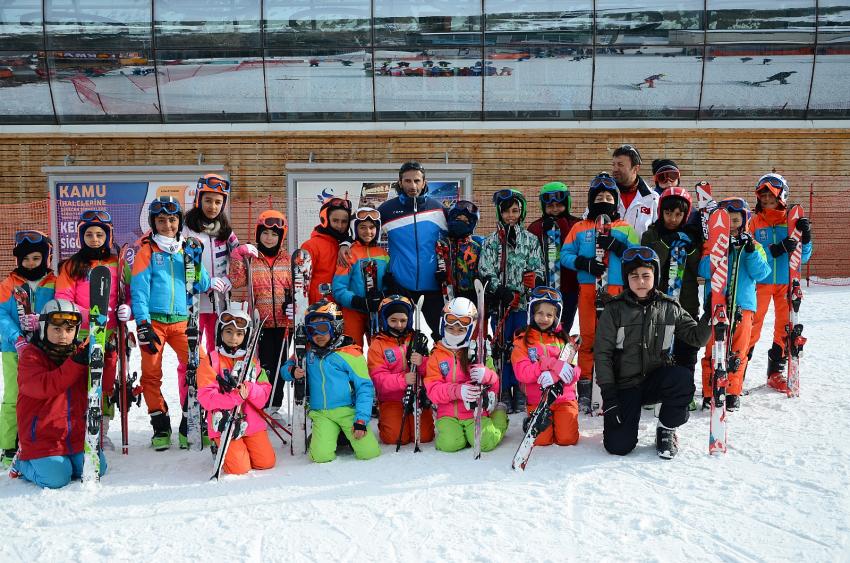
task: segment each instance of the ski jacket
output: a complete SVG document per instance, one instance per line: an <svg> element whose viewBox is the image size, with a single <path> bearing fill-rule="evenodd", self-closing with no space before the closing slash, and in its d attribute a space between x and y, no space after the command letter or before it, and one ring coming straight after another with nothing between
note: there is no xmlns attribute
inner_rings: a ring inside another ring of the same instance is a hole
<svg viewBox="0 0 850 563"><path fill-rule="evenodd" d="M554 380L558 381L558 374L555 370L560 371L560 364L557 360L565 344L561 338L551 333L543 333L535 328L527 327L528 343L526 345L526 333L521 333L514 340L511 356L511 363L516 377L526 394L529 405L536 405L540 401L542 394L541 388L537 381L543 371L551 371ZM571 385L565 385L562 392L554 403L559 403L576 400L576 384L577 376ZM544 363L552 363L551 367L543 367Z"/></svg>
<svg viewBox="0 0 850 563"><path fill-rule="evenodd" d="M466 406L461 398L461 385L471 381L468 371L463 371L458 355L459 351L448 349L438 342L432 352L427 362L426 373L424 381L428 398L437 406L437 418L447 416L463 420L472 419L475 413ZM495 378L496 383L488 390L499 396L499 382L498 377L494 371L487 368L488 377ZM484 416L489 416L489 412L484 411Z"/></svg>
<svg viewBox="0 0 850 563"><path fill-rule="evenodd" d="M505 272L502 271L502 251L501 232L506 232L498 230L490 235L484 240L479 261L479 277L489 293L494 293L496 288L505 287L520 294L519 311L527 306L527 289L523 284L523 274L527 271L533 271L540 279L544 279L543 264L541 257L540 243L536 237L522 226L517 224L516 245L505 244L507 251Z"/></svg>
<svg viewBox="0 0 850 563"><path fill-rule="evenodd" d="M250 259L254 296L254 304L260 315L260 319L265 319L263 327L270 328L293 326L292 322L285 314L286 305L292 301L291 263L288 252L282 245L279 251L274 257L265 256L261 253L259 257ZM240 288L247 285L247 274L243 260L233 260L230 265L230 279L234 288Z"/></svg>
<svg viewBox="0 0 850 563"><path fill-rule="evenodd" d="M370 376L375 388L378 401L402 401L407 385L404 377L408 373L407 352L412 337L412 333L405 336L400 340L387 334L381 333L374 337L368 348L367 362ZM427 356L417 369L417 373L420 378L424 378L426 372Z"/></svg>
<svg viewBox="0 0 850 563"><path fill-rule="evenodd" d="M210 278L219 277L227 277L230 265L230 254L240 245L236 233L232 232L226 241L218 241L215 235L205 231L199 232L192 231L187 225L183 227L183 236L196 238L203 244L202 263ZM210 293L209 297L200 299L200 313L214 313L211 297L212 291L209 287L204 293Z"/></svg>
<svg viewBox="0 0 850 563"><path fill-rule="evenodd" d="M678 233L684 234L689 241L679 238L685 245L686 256L680 294L679 301L692 317L699 318L699 286L698 281L700 261L702 257L702 236L701 227L686 225ZM659 237L657 223L650 226L643 234L641 238L641 245L651 247L659 257L660 267L659 280L656 281L656 288L667 295L669 279L671 254L669 244Z"/></svg>
<svg viewBox="0 0 850 563"><path fill-rule="evenodd" d="M737 281L734 296L734 302L728 303L732 307L740 306L742 310L757 311L756 282L770 276L770 270L764 248L759 244L754 242L756 248L754 252L748 253L741 248L730 246L728 261L727 284L727 296L729 289L728 285L731 281L735 271L737 268ZM699 274L706 279L704 298L705 296L706 302L710 301L711 282L710 284L711 273L709 253L710 249L706 247L699 266ZM727 313L731 316L735 313L733 308Z"/></svg>
<svg viewBox="0 0 850 563"><path fill-rule="evenodd" d="M644 179L638 176L637 181L637 193L627 209L625 208L621 197L619 198L619 217L632 227L639 237L658 219L658 203L660 196L656 191L648 186Z"/></svg>
<svg viewBox="0 0 850 563"><path fill-rule="evenodd" d="M789 236L787 222L787 216L783 215L782 219L771 221L769 216L763 211L753 215L747 227L748 232L752 234L756 241L766 248L769 244L777 244ZM767 252L766 256L770 270L768 276L760 280L759 284L778 284L783 285L789 283L789 256L786 252L775 258ZM802 244L802 258L801 265L807 263L811 257L813 250L813 244L811 240L806 244Z"/></svg>
<svg viewBox="0 0 850 563"><path fill-rule="evenodd" d="M302 249L307 251L311 257L311 273L308 298L310 304L317 302L323 298L319 289L320 284L332 284L336 268L339 249L339 241L332 236L314 228L310 238L301 245ZM335 295L327 295L326 300L335 301Z"/></svg>
<svg viewBox="0 0 850 563"><path fill-rule="evenodd" d="M582 256L592 259L596 257L596 230L595 221L585 219L575 224L568 234L561 251L560 259L562 266L576 271L575 257ZM639 238L634 229L624 221L619 219L611 222L611 235L629 247L638 245ZM608 284L624 286L624 281L622 276L620 259L615 253L608 251ZM585 270L577 271L578 284L595 284L597 278Z"/></svg>
<svg viewBox="0 0 850 563"><path fill-rule="evenodd" d="M82 316L81 333L83 339L88 334L90 301L90 282L88 276L78 279L73 279L70 274L71 263L67 260L60 268L55 287L55 298L67 300L76 304L80 310ZM116 311L118 303L119 281L119 275L123 275L118 270L118 257L111 256L106 260L93 260L90 265L90 271L99 266L105 266L109 268L111 281L109 300L109 310L107 316L107 330L114 330L117 326L117 320ZM125 276L125 280L129 281L129 277Z"/></svg>
<svg viewBox="0 0 850 563"><path fill-rule="evenodd" d="M0 284L0 351L5 352L16 352L14 344L18 337L22 336L16 298L14 293L15 287L22 287L29 292L32 313L39 313L45 304L54 298L55 283L56 277L52 272L48 272L42 279L38 281L34 292L29 291L30 287L27 287L29 282L13 271Z"/></svg>
<svg viewBox="0 0 850 563"><path fill-rule="evenodd" d="M249 389L248 399L243 400L236 388L228 393L222 393L218 383L212 373L219 375L226 371L232 372L235 365L239 359L222 354L217 350L210 352L208 357L213 370L198 370L198 401L206 411L208 433L210 438L218 438L221 434L212 423L214 411L226 411L234 408L241 404L247 427L244 435L249 436L268 429L265 420L258 412L263 409L271 393L271 386L264 370L258 364L254 366L255 380L247 382Z"/></svg>
<svg viewBox="0 0 850 563"><path fill-rule="evenodd" d="M481 251L484 238L477 235L472 235L458 238L454 238L445 233L437 240L449 246L450 250L450 256L454 257L451 274L455 295L464 294L474 294L474 280L479 278L479 268Z"/></svg>
<svg viewBox="0 0 850 563"><path fill-rule="evenodd" d="M18 376L17 419L21 460L29 460L49 456L64 456L82 452L84 447L87 405L88 367L68 358L58 367L37 345L29 344L21 350L18 365Z"/></svg>
<svg viewBox="0 0 850 563"><path fill-rule="evenodd" d="M185 319L188 314L185 265L183 248L174 254L163 252L148 234L136 242L132 253L128 255L128 262L132 269L130 288L133 314L137 322L149 321L154 317L163 322L175 322ZM199 269L197 287L202 294L210 289L210 279L202 262Z"/></svg>
<svg viewBox="0 0 850 563"><path fill-rule="evenodd" d="M598 383L605 396L608 390L638 387L649 373L661 367L673 365L672 352L673 341L677 338L694 347L702 347L707 343L712 330L707 317L699 324L674 300L658 291L654 292L653 298L644 304L638 302L631 290L627 290L612 299L605 307L597 323L594 346L594 364Z"/></svg>
<svg viewBox="0 0 850 563"><path fill-rule="evenodd" d="M389 263L389 257L384 249L374 245L367 246L356 240L351 247L351 261L344 267L337 267L333 280L333 294L336 302L346 308L353 309L352 300L354 296L365 297L366 291L365 278L363 272L363 267L367 260L375 260L377 269L377 290L382 293L384 288L383 278Z"/></svg>
<svg viewBox="0 0 850 563"><path fill-rule="evenodd" d="M305 366L309 396L310 408L316 410L327 410L342 407L355 407L355 420L361 420L368 423L371 418L372 406L375 393L375 388L369 376L366 362L360 346L350 344L321 356L308 348L305 360ZM280 374L287 381L293 381L292 370L295 364L293 356L281 368Z"/></svg>
<svg viewBox="0 0 850 563"><path fill-rule="evenodd" d="M383 229L387 235L389 259L389 270L398 285L408 290L419 292L437 291L439 287L435 278L437 263L435 245L442 232L447 231L445 209L438 200L428 197L427 190L414 199L402 194L385 202L378 207Z"/></svg>
<svg viewBox="0 0 850 563"><path fill-rule="evenodd" d="M569 294L578 292L578 285L577 272L567 268L560 264L560 253L559 251L558 266L560 269L560 290L563 296ZM562 248L572 227L580 221L581 219L571 216L558 218L555 223L559 231L560 238L559 249ZM544 248L543 239L544 235L543 230L544 216L529 224L528 231L537 237L540 243L542 261L545 270L547 267L548 258L544 252Z"/></svg>

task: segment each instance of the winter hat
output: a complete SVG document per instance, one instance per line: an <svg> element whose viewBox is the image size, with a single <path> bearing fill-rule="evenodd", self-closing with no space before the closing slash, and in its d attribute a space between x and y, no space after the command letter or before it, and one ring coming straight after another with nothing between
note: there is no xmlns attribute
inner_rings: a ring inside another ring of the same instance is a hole
<svg viewBox="0 0 850 563"><path fill-rule="evenodd" d="M671 159L656 159L652 161L652 172L653 176L659 172L668 169L674 169L678 171L679 169L678 165Z"/></svg>

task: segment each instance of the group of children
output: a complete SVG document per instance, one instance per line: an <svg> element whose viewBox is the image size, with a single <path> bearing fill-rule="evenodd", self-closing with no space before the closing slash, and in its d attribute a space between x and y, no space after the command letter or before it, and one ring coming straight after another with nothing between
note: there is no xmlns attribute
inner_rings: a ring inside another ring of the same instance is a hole
<svg viewBox="0 0 850 563"><path fill-rule="evenodd" d="M378 243L382 224L379 210L334 197L324 203L311 238L302 245L312 258L308 307L303 316L308 348L303 363L283 358L295 330L290 256L285 247L287 223L283 213L268 209L258 216L254 244L240 244L224 213L231 186L225 178L212 174L199 178L193 208L185 216L177 199L162 195L148 207L150 230L122 257L114 245L111 218L106 211L85 211L76 225L81 249L60 265L58 278L50 269L52 247L48 237L33 230L17 233L14 253L19 265L0 286L4 390L0 429L3 462L17 474L43 487L60 487L81 474L87 386L88 272L102 264L112 272L103 396L110 398L116 383L116 324L134 319L142 358L142 390L153 430L152 447L161 451L172 446L170 409L161 393L163 345L168 344L178 356L181 411L178 445L188 449L186 366L189 355L187 282L201 295L198 399L207 412L206 435L217 444L221 427L217 413L241 406L247 423L227 451L223 471L233 474L272 467L276 461L265 423L280 419L284 382L306 378L312 430L308 453L316 463L334 460L339 442L348 442L359 460L380 456L380 444L411 443L415 417L403 402L410 387L421 382L419 440L443 451L458 451L474 443L474 405L483 400L480 447L485 452L497 447L506 433L509 412L533 412L544 390L560 378L565 385L552 407L551 421L534 443L571 445L579 441L578 413L589 401L593 370L603 398L605 448L623 455L635 446L641 404L661 403L657 440L659 455L671 458L676 452L675 428L686 421L693 402L697 352L709 339L707 315L699 322L698 276L707 277L709 265L703 234L688 191L675 185L665 189L659 199L658 220L641 235L618 216L619 192L614 179L603 173L591 180L584 218L570 216L570 191L563 182L546 183L539 196L544 216L526 229L527 201L520 190L498 190L494 196L498 230L484 239L473 234L480 215L474 203L460 200L446 211L446 229L437 244L449 249L450 259L437 268L437 284L448 289L433 347L413 327L418 310L409 296L387 291L389 255ZM801 241L789 237L784 221L788 186L780 175L768 174L758 182L755 217L743 199L730 197L717 204L730 212L738 315L731 347L741 360L730 374L728 410L739 409L744 374L772 298L779 313L769 360L769 386L783 390L784 328L779 320L788 286L788 253L802 243L804 263L812 253L810 223L800 220ZM249 284L253 304L262 319L257 365L242 384L232 379L233 367L245 357L252 317L229 300L229 290ZM560 287L550 285L543 239L555 225L560 231ZM686 257L678 299L665 296L671 248L684 249ZM577 368L559 360L577 309L582 337ZM488 317L481 327L473 280L485 283ZM703 363L703 397L710 397L710 342ZM113 401L106 399L102 435L105 448ZM492 349L475 346L477 330L492 334ZM596 218L604 214L612 220L608 234L597 235ZM603 311L596 281L607 274ZM378 436L368 427L377 404ZM606 259L597 258L597 246L606 250Z"/></svg>

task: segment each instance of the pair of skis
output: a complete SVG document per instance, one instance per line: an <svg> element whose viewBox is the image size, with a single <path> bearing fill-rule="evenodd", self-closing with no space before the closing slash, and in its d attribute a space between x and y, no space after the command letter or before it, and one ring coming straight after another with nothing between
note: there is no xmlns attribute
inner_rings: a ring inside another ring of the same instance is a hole
<svg viewBox="0 0 850 563"><path fill-rule="evenodd" d="M603 310L608 296L609 280L609 252L600 245L600 237L612 235L612 222L608 214L601 214L596 218L595 229L595 260L605 263L605 271L596 279L595 290L595 302L597 323ZM591 416L598 414L601 408L601 393L596 380L596 370L594 365L591 375L591 394L589 402L585 401L583 406L581 400L579 401L580 409L584 407L585 414Z"/></svg>
<svg viewBox="0 0 850 563"><path fill-rule="evenodd" d="M295 330L293 339L297 367L305 370L305 364L307 348L307 337L305 323L306 310L309 303L308 291L312 272L312 258L307 250L299 249L293 253L291 262L293 295L294 321ZM288 402L289 406L289 421L292 438L290 442L290 452L293 456L295 452L295 432L303 433L304 453L307 453L307 414L309 409L307 380L306 373L304 378L294 380Z"/></svg>
<svg viewBox="0 0 850 563"><path fill-rule="evenodd" d="M454 276L454 269L455 265L451 246L451 242L441 238L436 242L435 250L437 261L437 270L445 274L446 280L441 286L441 290L443 298L445 304L448 304L454 297L454 287L455 283Z"/></svg>
<svg viewBox="0 0 850 563"><path fill-rule="evenodd" d="M799 219L805 217L801 205L793 205L788 212L788 236L799 242L789 256L789 281L787 298L789 305L789 315L785 328L785 352L787 367L787 397L799 397L799 362L806 339L802 334L803 326L799 321L799 311L803 298L801 283L802 251L802 234L798 224Z"/></svg>
<svg viewBox="0 0 850 563"><path fill-rule="evenodd" d="M561 239L561 232L557 221L548 216L543 219L541 237L543 257L546 264L546 285L560 290L560 284L561 270L560 261Z"/></svg>
<svg viewBox="0 0 850 563"><path fill-rule="evenodd" d="M400 451L406 420L411 413L414 415L414 453L420 452L421 428L421 415L423 407L421 379L417 373L417 367L411 363L410 358L413 352L421 353L421 341L424 337L420 331L420 313L424 300L424 295L420 295L413 311L413 333L407 351L407 360L409 372L413 373L415 377L414 383L406 386L402 401L403 405L402 421L396 444L396 452Z"/></svg>
<svg viewBox="0 0 850 563"><path fill-rule="evenodd" d="M188 356L186 368L187 399L185 409L187 424L186 434L189 449L195 451L201 451L203 447L203 412L197 397L197 369L199 365L199 354L200 336L199 325L200 303L200 293L197 289L196 282L200 279L201 263L193 259L187 251L187 247L191 245L201 245L200 240L189 238L184 244L183 254L184 260L188 318L186 332L188 347Z"/></svg>

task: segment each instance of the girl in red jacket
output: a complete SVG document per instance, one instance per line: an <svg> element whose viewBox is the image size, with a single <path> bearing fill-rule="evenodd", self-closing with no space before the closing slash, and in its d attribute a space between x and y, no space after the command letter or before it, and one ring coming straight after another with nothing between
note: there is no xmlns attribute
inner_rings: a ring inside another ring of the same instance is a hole
<svg viewBox="0 0 850 563"><path fill-rule="evenodd" d="M553 414L550 425L536 437L535 445L550 445L554 443L563 446L576 444L579 438L578 423L578 404L576 398L576 381L581 370L559 360L559 354L568 341L568 335L560 324L563 305L560 292L554 288L541 286L531 291L528 310L528 327L515 338L511 359L517 378L528 398L527 410L530 415L539 403L543 389L552 385L560 378L564 383L563 390L551 408Z"/></svg>
<svg viewBox="0 0 850 563"><path fill-rule="evenodd" d="M323 297L331 302L334 298L330 295L333 278L336 270L340 242L350 242L349 227L352 209L350 200L335 197L327 200L322 205L319 213L320 223L314 229L310 238L301 245L302 249L308 252L312 260L312 270L310 282L308 299L310 304L320 301Z"/></svg>
<svg viewBox="0 0 850 563"><path fill-rule="evenodd" d="M409 385L413 387L418 377L421 382L425 375L427 347L427 340L421 332L412 330L414 307L409 298L397 295L391 295L381 301L378 311L380 330L369 346L367 362L370 377L375 387L379 408L378 428L381 441L387 444L395 444L401 435L401 444L407 444L414 440L414 416L411 410L404 422L404 434L401 434L404 407L402 400ZM420 442L425 443L432 441L434 437L433 415L423 391L420 396ZM424 391L424 383L419 387Z"/></svg>
<svg viewBox="0 0 850 563"><path fill-rule="evenodd" d="M20 433L20 446L16 460L12 466L12 477L21 477L43 488L60 488L81 477L83 468L88 384L88 345L77 342L82 316L74 304L65 300L50 300L43 308L38 332L31 343L22 348L19 358L18 380L19 392L17 411L18 427L27 430ZM101 476L106 473L107 465L103 452L99 451Z"/></svg>

